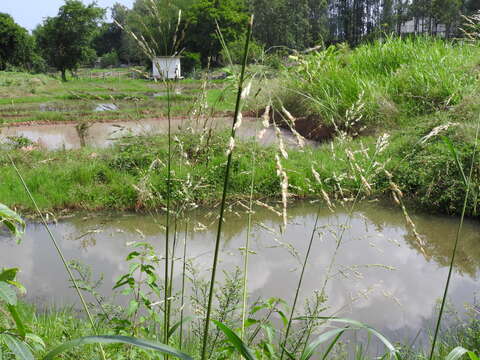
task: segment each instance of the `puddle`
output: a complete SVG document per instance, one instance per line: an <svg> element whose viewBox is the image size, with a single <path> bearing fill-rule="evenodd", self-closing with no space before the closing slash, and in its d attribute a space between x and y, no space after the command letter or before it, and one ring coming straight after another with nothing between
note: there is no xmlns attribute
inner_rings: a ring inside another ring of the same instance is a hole
<svg viewBox="0 0 480 360"><path fill-rule="evenodd" d="M39 110L42 112L66 112L70 110L68 109L60 106L56 104L43 103L39 105Z"/></svg>
<svg viewBox="0 0 480 360"><path fill-rule="evenodd" d="M112 103L106 103L104 104L98 104L93 111L98 112L115 111L119 109L118 106Z"/></svg>
<svg viewBox="0 0 480 360"><path fill-rule="evenodd" d="M159 91L161 92L147 93L145 95L151 98L164 97L168 96L168 92L166 91ZM171 95L182 95L183 93L182 89L175 89L174 91L169 94Z"/></svg>

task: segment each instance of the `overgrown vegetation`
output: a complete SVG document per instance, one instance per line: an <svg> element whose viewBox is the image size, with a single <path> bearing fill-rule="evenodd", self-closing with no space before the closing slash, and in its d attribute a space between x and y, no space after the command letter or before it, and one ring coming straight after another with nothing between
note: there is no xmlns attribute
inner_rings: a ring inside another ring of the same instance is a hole
<svg viewBox="0 0 480 360"><path fill-rule="evenodd" d="M49 360L60 354L68 354L81 345L98 344L79 353L84 357L160 358L158 353L183 359L223 359L241 356L246 359L309 359L320 355L323 359L349 357L336 351L344 333L363 330L383 344L380 357L400 359L478 359L476 313L463 329L439 337L464 218L477 215L478 181L478 142L480 117L475 97L478 93L476 68L477 48L464 44L455 45L430 39L403 40L395 39L363 46L351 51L344 47L331 48L305 58L295 57L298 65L286 71L282 91L264 91L279 82L246 71L252 27L250 22L245 42L240 73L233 73L230 80L237 91L231 131L227 134L217 133L208 125L211 118L204 81L200 98L204 100L192 113L191 120L204 125L197 127L186 125L182 132L171 132L174 83L165 82L168 135L122 138L113 148L44 152L22 138L9 138L2 150L0 200L13 208L30 211L40 218L80 299L88 321L65 319L63 312L53 312L40 320L28 307L23 314L14 292L16 268L0 272L0 300L8 312L0 328L2 348L8 349L7 358L31 359L34 352ZM323 315L327 290L337 266L337 256L360 200L374 197L389 195L400 208L407 227L422 253L428 256L421 237L407 211L406 202L411 199L432 210L458 214L460 218L430 354L413 353L408 346L395 346L373 328L354 320ZM280 234L288 225L288 205L293 196L314 198L319 209L326 207L333 213L339 204L346 209L345 218L334 234L336 249L329 260L323 283L302 311L296 306L313 241L323 233L317 222L306 234L309 240L304 257L297 255L301 266L291 305L280 299L256 300L249 306L247 277L250 271L247 258L249 239L245 242L243 270L227 274L223 286L216 281L226 208L235 204L247 209L244 215L250 215L254 201L281 217ZM155 210L166 214L164 252L158 255L151 243L142 241L131 243L132 250L125 260L129 270L113 285L126 296L127 308L106 303L81 265L66 260L42 212L78 208L85 209ZM179 243L177 225L188 224L188 210L220 199L217 234L209 281L205 281L185 259L186 239L182 259L175 255ZM258 99L263 92L265 108L258 138L271 128L276 138L275 146L261 148L254 142L238 141L236 134L242 123L241 111L248 96ZM37 333L46 333L45 325L52 319L68 321L61 338L55 327L45 353L42 340L28 335L39 326ZM17 234L24 225L16 213L2 205L0 209L0 222ZM185 280L189 277L192 287L193 318L184 318ZM323 127L330 142L306 147L303 135L321 139L311 133ZM289 128L297 142L293 149L287 148L279 125ZM175 262L182 261L182 291L174 283ZM93 295L97 302L94 307L84 302L83 291ZM355 358L369 358L360 345ZM77 128L80 134L86 132L89 126L82 123ZM226 42L219 31L218 37L225 49ZM154 53L145 47L147 56L153 57ZM302 122L310 126L310 130L302 129ZM276 200L272 206L268 202L268 197Z"/></svg>

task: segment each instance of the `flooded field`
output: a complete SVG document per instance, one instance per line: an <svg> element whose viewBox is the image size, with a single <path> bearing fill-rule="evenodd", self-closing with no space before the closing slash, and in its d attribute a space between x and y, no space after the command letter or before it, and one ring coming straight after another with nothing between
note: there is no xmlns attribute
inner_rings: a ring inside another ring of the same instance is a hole
<svg viewBox="0 0 480 360"><path fill-rule="evenodd" d="M350 222L346 212L341 210L334 214L322 209L318 230L301 292L301 304L317 290L324 288L330 261L335 259L325 290L328 297L328 308L324 314L352 318L370 324L394 341L416 341L418 347L427 338L437 302L442 293L447 274L449 259L459 219L419 214L412 216L425 243L425 255L420 249L416 239L406 227L401 212L397 209L373 203L363 203L357 208ZM128 214L96 214L89 216L77 216L62 220L52 227L68 259L77 260L91 267L95 279L103 274L104 280L100 292L110 300L121 304L123 296L113 292L112 288L118 277L128 271L128 263L124 260L129 251L128 242L145 240L154 245L160 255L164 244L164 217ZM316 207L308 202L298 202L289 209L289 226L284 234L279 234L281 219L266 209L259 208L255 211L249 285L252 300L259 298L280 297L291 303L299 274L299 270L315 221ZM20 279L28 290L28 299L42 305L72 304L77 302L61 264L42 226L36 223L28 223L26 236L20 246L12 240L0 236L0 262L4 266L22 268ZM463 232L449 298L452 308L462 314L466 304L474 302L475 293L479 288L480 249L478 245L480 225L474 221L467 221ZM211 262L216 226L215 216L204 209L190 214L189 230L187 238L187 257L202 276L207 276ZM242 251L246 235L247 219L230 214L226 222L221 269L231 271L242 264ZM346 229L336 258L334 254L342 228ZM179 232L178 254L183 247L184 230ZM181 262L178 258L175 282L179 285Z"/></svg>
<svg viewBox="0 0 480 360"><path fill-rule="evenodd" d="M0 129L0 143L7 141L9 137L24 137L35 143L40 147L48 150L71 149L77 149L81 147L81 135L85 138L85 145L99 148L111 146L118 139L125 136L160 134L168 132L168 120L163 119L146 119L138 121L108 122L98 122L88 123L86 132L80 135L76 124L72 123L60 124L38 124L4 127ZM260 139L259 134L262 125L260 120L253 118L245 118L237 134L243 139L256 138L261 144L268 145L274 143L276 138L274 129L270 126ZM231 127L231 118L224 117L209 120L205 122L204 120L199 121L176 118L172 120L172 131L183 129L194 128L198 129L205 125L218 130L225 130ZM298 142L289 131L281 130L282 136L287 144L294 145ZM101 104L105 108L108 104ZM313 141L308 144L314 145Z"/></svg>

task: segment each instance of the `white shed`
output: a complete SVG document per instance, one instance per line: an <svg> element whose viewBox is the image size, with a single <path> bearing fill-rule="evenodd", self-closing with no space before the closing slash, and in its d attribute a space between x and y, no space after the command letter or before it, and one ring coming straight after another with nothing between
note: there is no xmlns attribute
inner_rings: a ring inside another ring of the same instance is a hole
<svg viewBox="0 0 480 360"><path fill-rule="evenodd" d="M153 59L152 66L152 73L154 78L159 79L181 79L181 62L180 57L168 57L157 57Z"/></svg>

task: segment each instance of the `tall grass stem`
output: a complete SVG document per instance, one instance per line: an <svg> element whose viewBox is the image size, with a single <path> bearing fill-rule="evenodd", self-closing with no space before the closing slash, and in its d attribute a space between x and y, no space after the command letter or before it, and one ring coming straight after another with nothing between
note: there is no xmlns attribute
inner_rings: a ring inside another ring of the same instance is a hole
<svg viewBox="0 0 480 360"><path fill-rule="evenodd" d="M229 149L225 171L222 197L220 209L220 214L218 223L218 227L214 253L213 264L211 274L210 284L206 314L204 328L203 342L201 354L201 359L205 360L206 358L208 340L208 336L215 283L219 255L219 251L222 233L222 225L223 225L230 174L231 165L233 156L233 149ZM253 24L253 16L252 14L248 27L243 57L241 73L239 79L236 103L231 133L231 138L235 140L237 122L239 118L241 110L241 105L245 76L248 55Z"/></svg>
<svg viewBox="0 0 480 360"><path fill-rule="evenodd" d="M242 314L241 333L240 337L242 341L244 340L246 319L247 310L248 294L248 267L250 247L251 231L252 227L253 205L253 200L255 179L256 151L255 146L252 155L252 169L250 189L249 208L248 218L247 225L247 230L244 253L243 284L242 307Z"/></svg>
<svg viewBox="0 0 480 360"><path fill-rule="evenodd" d="M479 132L480 128L480 119L478 120L475 138L475 144L474 149L472 154L471 165L468 180L466 184L466 189L460 221L459 225L457 230L456 237L453 249L443 296L436 325L433 339L430 353L429 360L433 360L437 340L445 307L447 297L453 272L454 265L458 246L460 240L464 222L468 200L470 193L473 172L475 165L475 160L477 149ZM461 167L460 163L457 164ZM459 169L461 171L463 170Z"/></svg>
<svg viewBox="0 0 480 360"><path fill-rule="evenodd" d="M184 302L185 294L185 290L186 268L186 258L187 248L188 226L188 221L186 221L185 226L185 232L183 248L182 280L181 297L181 301L180 324L179 346L179 350L182 350L183 342L183 328L184 312L185 300Z"/></svg>
<svg viewBox="0 0 480 360"><path fill-rule="evenodd" d="M79 298L81 302L83 308L87 316L91 326L95 334L98 335L96 326L87 304L80 290L79 286L63 253L55 237L51 231L47 223L27 185L24 179L19 170L15 164L11 156L7 152L7 155L16 173L20 180L25 191L32 202L37 213L39 215L42 222L64 266ZM101 353L102 360L106 360L106 356L103 348L101 344L99 344L99 348Z"/></svg>
<svg viewBox="0 0 480 360"><path fill-rule="evenodd" d="M302 284L306 267L307 265L315 235L317 231L318 223L320 216L320 206L317 211L314 227L311 236L308 247L302 267L301 273L297 285L294 300L291 311L282 347L282 351L280 359L283 359L285 352L286 347L292 324L295 311L299 296L300 291Z"/></svg>

